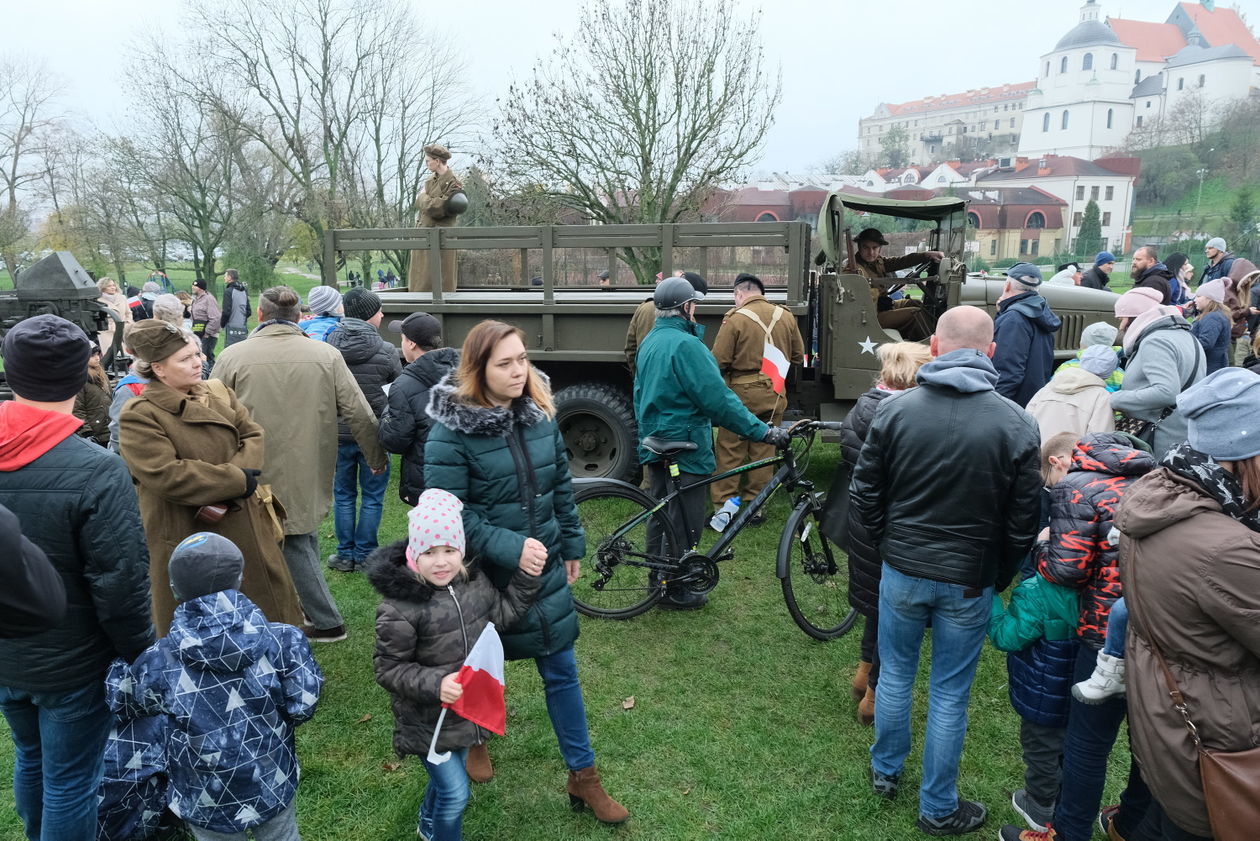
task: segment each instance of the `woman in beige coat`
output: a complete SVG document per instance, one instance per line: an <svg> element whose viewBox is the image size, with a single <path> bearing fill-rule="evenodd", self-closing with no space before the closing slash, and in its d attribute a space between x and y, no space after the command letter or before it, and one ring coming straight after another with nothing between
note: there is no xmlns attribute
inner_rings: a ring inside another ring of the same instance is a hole
<svg viewBox="0 0 1260 841"><path fill-rule="evenodd" d="M264 500L256 482L264 461L263 431L229 387L216 380L201 381L201 349L190 332L153 318L132 325L125 338L136 357L136 372L151 379L144 391L125 405L120 416L121 450L136 484L149 547L154 624L160 636L168 632L176 604L169 583L167 564L174 546L197 531L211 531L234 541L245 557L244 579L240 588L272 621L301 625L302 617L293 584L280 549L280 510ZM213 523L197 516L201 507L223 504L227 512Z"/></svg>
<svg viewBox="0 0 1260 841"><path fill-rule="evenodd" d="M1232 752L1260 747L1260 622L1260 466L1260 375L1236 368L1222 368L1179 395L1176 406L1188 422L1188 442L1171 448L1159 468L1132 485L1114 522L1120 531L1121 576L1130 618L1126 656L1129 727L1132 749L1154 800L1141 827L1126 837L1149 839L1200 839L1212 836L1200 778L1198 752L1181 714L1174 708L1160 659L1161 655L1185 699L1188 714L1205 749Z"/></svg>
<svg viewBox="0 0 1260 841"><path fill-rule="evenodd" d="M426 183L416 199L414 207L418 212L417 225L422 228L443 227L452 227L457 224L458 216L447 212L447 200L456 193L463 190L463 185L447 164L452 154L442 146L434 144L424 147L426 167L434 174ZM430 262L429 251L411 251L408 272L408 291L432 291L432 282L429 270ZM457 253L450 249L441 251L442 290L448 292L455 291L457 286Z"/></svg>
<svg viewBox="0 0 1260 841"><path fill-rule="evenodd" d="M107 277L102 277L96 283L101 294L97 300L116 314L121 321L124 329L133 322L131 311L126 298L121 292L115 281ZM112 345L116 328L116 323L113 318L108 318L107 328L98 332L97 341L104 352L108 352Z"/></svg>

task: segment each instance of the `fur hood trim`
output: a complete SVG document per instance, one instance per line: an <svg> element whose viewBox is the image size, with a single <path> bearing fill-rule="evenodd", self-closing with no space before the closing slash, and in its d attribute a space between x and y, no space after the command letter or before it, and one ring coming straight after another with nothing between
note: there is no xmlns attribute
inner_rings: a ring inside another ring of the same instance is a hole
<svg viewBox="0 0 1260 841"><path fill-rule="evenodd" d="M532 426L545 420L546 416L530 398L522 397L515 400L510 408L475 406L455 399L456 381L453 374L448 374L431 389L427 413L434 420L459 433L490 437L500 437L508 434L514 425ZM547 381L543 373L534 367L533 373Z"/></svg>
<svg viewBox="0 0 1260 841"><path fill-rule="evenodd" d="M406 540L379 547L366 560L366 573L369 581L383 597L400 601L425 602L431 599L435 591L434 586L418 578L407 569L405 556ZM474 564L466 564L469 573L468 580L474 580L480 573Z"/></svg>

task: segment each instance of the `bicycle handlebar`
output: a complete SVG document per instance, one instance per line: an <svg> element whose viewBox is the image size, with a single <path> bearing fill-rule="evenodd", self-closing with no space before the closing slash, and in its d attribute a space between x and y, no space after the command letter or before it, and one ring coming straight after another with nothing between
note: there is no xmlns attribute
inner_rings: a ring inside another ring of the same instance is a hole
<svg viewBox="0 0 1260 841"><path fill-rule="evenodd" d="M842 430L843 422L833 422L808 419L803 419L791 425L788 430L789 435L796 437L822 429L836 431Z"/></svg>

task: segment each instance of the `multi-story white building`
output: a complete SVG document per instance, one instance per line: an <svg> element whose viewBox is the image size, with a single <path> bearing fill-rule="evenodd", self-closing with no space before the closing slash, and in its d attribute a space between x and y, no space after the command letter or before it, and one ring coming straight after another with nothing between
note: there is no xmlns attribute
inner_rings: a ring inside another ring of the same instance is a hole
<svg viewBox="0 0 1260 841"><path fill-rule="evenodd" d="M1260 45L1236 11L1211 4L1179 3L1165 24L1119 19L1100 20L1101 8L1096 0L1089 0L1082 6L1079 23L1059 39L1053 50L1041 56L1036 86L1028 95L1018 153L1029 157L1048 153L1096 159L1123 145L1133 130L1147 128L1176 110L1187 98L1200 97L1206 114L1224 117L1226 103L1248 97L1260 84Z"/></svg>
<svg viewBox="0 0 1260 841"><path fill-rule="evenodd" d="M872 116L859 120L859 137L861 152L868 157L880 159L884 138L895 129L902 129L908 138L905 145L909 164L921 164L954 158L1011 154L1016 148L1024 116L1025 98L1036 83L1028 82L971 90L961 93L936 96L895 104L881 103Z"/></svg>

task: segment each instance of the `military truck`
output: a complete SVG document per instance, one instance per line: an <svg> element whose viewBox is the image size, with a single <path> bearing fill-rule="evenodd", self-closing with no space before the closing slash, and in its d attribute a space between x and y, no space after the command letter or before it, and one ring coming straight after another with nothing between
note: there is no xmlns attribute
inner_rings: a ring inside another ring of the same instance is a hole
<svg viewBox="0 0 1260 841"><path fill-rule="evenodd" d="M881 217L916 220L932 227L925 235L927 249L946 253L938 267L930 261L903 277L888 279L891 287L907 285L933 317L961 303L982 306L994 313L1004 279L968 276L965 260L965 199L948 197L908 201L831 193L819 213L819 249L813 248L810 226L804 222L709 223L644 225L328 230L324 244L324 283L335 285L337 255L389 249L412 249L431 262L431 277L440 275L439 249L474 251L509 249L519 253L517 277L507 284L418 293L395 290L380 292L386 322L420 309L442 320L446 343L458 347L469 330L482 319L500 319L519 325L525 332L532 361L550 376L574 476L629 478L638 470L631 378L623 352L631 313L651 295L648 287L565 286L557 283L557 259L564 249L596 249L608 254L609 268L615 270L615 249L629 246L661 249L660 270L667 277L675 268L675 249L690 249L701 256L684 266L710 278L710 292L698 308L698 320L706 326L705 339L711 346L724 314L733 306L733 290L714 284L707 255L713 248L769 249L783 256L782 284L768 286L767 297L791 310L806 341L807 357L790 387L790 413L827 420L842 420L860 394L870 388L878 368L875 347L900 337L880 327L869 281L842 269L852 250L852 232L846 218L864 218L877 228ZM1044 293L1063 321L1055 352L1064 359L1076 352L1083 327L1097 320L1112 321L1113 293L1078 287L1042 286ZM536 286L527 255L541 250L541 286Z"/></svg>

